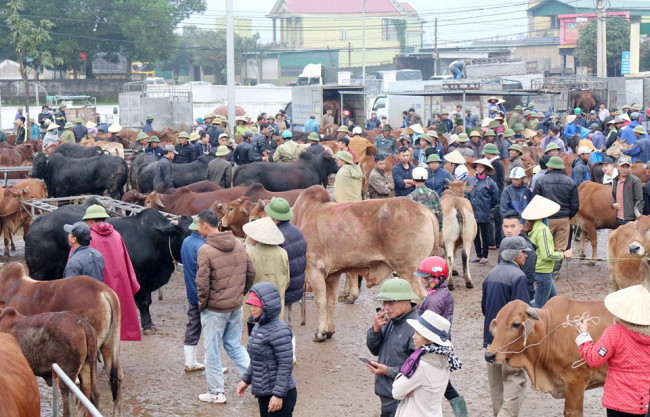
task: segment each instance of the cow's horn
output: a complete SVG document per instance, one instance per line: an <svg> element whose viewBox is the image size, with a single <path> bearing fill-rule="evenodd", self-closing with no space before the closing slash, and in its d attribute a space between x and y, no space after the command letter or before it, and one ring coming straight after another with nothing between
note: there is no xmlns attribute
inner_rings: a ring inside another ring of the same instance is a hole
<svg viewBox="0 0 650 417"><path fill-rule="evenodd" d="M173 226L178 226L178 220L173 220L169 223Z"/></svg>
<svg viewBox="0 0 650 417"><path fill-rule="evenodd" d="M534 319L535 320L539 320L539 317L537 312L534 308L530 307L529 306L526 310L527 315Z"/></svg>

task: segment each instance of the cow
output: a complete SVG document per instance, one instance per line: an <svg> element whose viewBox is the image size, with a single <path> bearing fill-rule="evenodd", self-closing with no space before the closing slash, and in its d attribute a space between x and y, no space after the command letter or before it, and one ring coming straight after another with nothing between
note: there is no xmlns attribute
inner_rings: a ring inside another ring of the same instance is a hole
<svg viewBox="0 0 650 417"><path fill-rule="evenodd" d="M206 179L207 167L210 161L216 157L211 156L201 156L196 160L187 164L172 164L172 178L174 187L178 188L192 184ZM137 180L138 190L143 193L153 191L153 181L155 173L156 164L150 163L140 167Z"/></svg>
<svg viewBox="0 0 650 417"><path fill-rule="evenodd" d="M44 313L27 316L21 314L11 307L0 310L0 332L11 334L15 337L23 353L35 375L44 378L48 385L52 386L52 364L56 362L72 381L79 378L81 389L84 394L94 405L98 405L97 380L97 339L94 329L82 318L77 314L69 311ZM61 384L61 390L63 402L64 415L69 415L69 399L70 391L66 384Z"/></svg>
<svg viewBox="0 0 650 417"><path fill-rule="evenodd" d="M603 301L585 301L572 299L562 296L557 296L550 299L543 309L534 309L521 300L512 301L505 305L491 322L489 329L494 339L485 352L486 361L501 364L505 363L515 368L524 368L530 379L533 390L551 394L555 398L565 398L564 417L582 417L584 393L586 389L603 387L608 367L592 368L585 364L574 341L577 332L574 326L576 320L588 317L594 319L590 321L590 334L596 342L601 337L606 327L614 324L614 318L605 307Z"/></svg>
<svg viewBox="0 0 650 417"><path fill-rule="evenodd" d="M40 394L36 378L14 337L8 334L0 333L0 415L4 416L21 417L40 417L41 413L40 404Z"/></svg>
<svg viewBox="0 0 650 417"><path fill-rule="evenodd" d="M31 179L19 180L13 187L0 191L0 222L2 225L2 231L4 239L4 256L9 256L9 242L11 242L11 249L15 251L15 246L13 242L12 235L16 233L21 226L23 230L23 236L27 234L31 221L31 215L22 206L20 201L24 199L41 199L47 196L45 185L40 181Z"/></svg>
<svg viewBox="0 0 650 417"><path fill-rule="evenodd" d="M308 188L301 194L293 207L294 215L292 222L302 230L308 245L306 276L313 290L317 305L319 322L314 341L320 342L332 336L335 330L334 314L340 278L340 274L352 271L357 275L362 270L368 287L379 284L394 271L401 277L409 281L416 293L421 296L425 295L421 282L413 274L421 260L437 252L439 241L439 228L437 218L428 208L405 197L371 200L348 203L332 203L327 191L319 185Z"/></svg>
<svg viewBox="0 0 650 417"><path fill-rule="evenodd" d="M607 149L606 154L614 158L618 158L623 155L623 151L631 149L634 145L628 145L626 140L616 139L612 145Z"/></svg>
<svg viewBox="0 0 650 417"><path fill-rule="evenodd" d="M15 151L19 154L21 159L21 163L27 161L33 160L36 143L32 141L28 141L19 145L13 146L5 142L0 143L0 150L10 149Z"/></svg>
<svg viewBox="0 0 650 417"><path fill-rule="evenodd" d="M54 150L51 154L60 154L72 158L89 158L97 156L102 154L105 152L98 146L94 146L90 147L82 146L77 144L69 143L63 143Z"/></svg>
<svg viewBox="0 0 650 417"><path fill-rule="evenodd" d="M243 226L247 223L265 216L260 214L264 212L264 207L270 200L259 199L254 201L247 197L243 196L228 203L218 203L214 210L221 213L221 222L222 226L229 228L236 237L244 238Z"/></svg>
<svg viewBox="0 0 650 417"><path fill-rule="evenodd" d="M221 189L219 185L215 183L210 181L204 180L187 186L174 189L172 195L181 190L186 189L193 192L198 193L208 192L215 191ZM132 189L123 195L122 201L127 202L132 204L145 205L146 199L149 194L143 194L134 189Z"/></svg>
<svg viewBox="0 0 650 417"><path fill-rule="evenodd" d="M146 209L136 215L106 219L122 236L133 265L140 287L134 298L140 313L141 324L145 334L154 333L155 327L150 316L151 293L167 284L175 267L175 263L180 262L180 249L183 239L190 234L189 226L193 220L188 216L182 216L177 220L171 222L156 210ZM41 280L61 279L70 249L67 240L67 234L63 229L64 225L80 221L89 205L93 203L95 199L88 199L84 205L72 205L61 207L54 211L41 216L34 221L25 239L25 259L33 278Z"/></svg>
<svg viewBox="0 0 650 417"><path fill-rule="evenodd" d="M12 307L21 314L28 316L42 313L68 311L78 314L82 318L95 330L96 344L99 348L108 377L113 399L113 416L119 416L121 412L121 382L124 376L119 362L120 343L121 315L119 300L114 291L104 284L88 276L82 276L48 282L41 282L30 278L24 265L17 262L11 262L0 269L0 298L6 307Z"/></svg>
<svg viewBox="0 0 650 417"><path fill-rule="evenodd" d="M207 209L217 202L221 202L230 201L243 195L248 187L243 186L231 187L233 188L220 189L215 191L200 193L193 192L186 188L179 189L173 194L163 194L153 191L147 195L144 206L174 214L179 214L194 215L203 209Z"/></svg>
<svg viewBox="0 0 650 417"><path fill-rule="evenodd" d="M156 163L157 161L156 157L151 153L142 152L137 154L133 160L132 160L129 172L128 179L129 184L132 189L135 189L141 192L149 192L153 190L153 177L151 177L151 184L143 184L143 185L147 191L143 191L143 189L139 183L140 174L140 170L149 164Z"/></svg>
<svg viewBox="0 0 650 417"><path fill-rule="evenodd" d="M234 172L233 185L242 185L252 183L260 183L268 190L273 192L307 188L313 185L326 184L330 174L336 173L338 169L333 157L326 153L315 155L304 151L296 161L279 164L271 164L264 162L255 162L238 167Z"/></svg>
<svg viewBox="0 0 650 417"><path fill-rule="evenodd" d="M456 249L461 248L461 253L465 283L467 288L474 288L469 268L469 258L472 247L477 231L477 225L471 204L468 199L463 196L466 188L466 181L458 181L456 180L448 184L449 189L443 192L440 200L443 216L443 226L440 244L445 254L447 262L452 272L448 279L448 285L450 290L454 290L454 285L452 275L457 274L455 259L455 255Z"/></svg>
<svg viewBox="0 0 650 417"><path fill-rule="evenodd" d="M592 259L597 258L597 230L604 229L615 229L619 226L616 217L616 210L611 206L612 200L612 186L600 184L590 181L583 181L578 188L580 203L578 212L572 220L572 224L577 224L582 230L582 234L579 245L578 253L584 256L584 251L585 241L588 235L592 248Z"/></svg>
<svg viewBox="0 0 650 417"><path fill-rule="evenodd" d="M647 261L648 255L648 248L650 245L646 236L650 228L650 216L640 216L636 221L620 226L609 234L607 249L607 258L609 274L613 292L634 285L643 284L650 289L650 267Z"/></svg>
<svg viewBox="0 0 650 417"><path fill-rule="evenodd" d="M109 155L101 155L90 158L72 158L55 153L50 156L40 154L35 157L33 167L29 174L33 178L39 178L44 180L50 197L62 197L73 196L87 193L101 195L106 191L115 199L120 199L126 182L128 169L126 162L120 158L115 158Z"/></svg>
<svg viewBox="0 0 650 417"><path fill-rule="evenodd" d="M88 138L82 140L78 145L91 148L98 147L109 154L116 157L124 158L124 144L117 142L97 141L93 138Z"/></svg>

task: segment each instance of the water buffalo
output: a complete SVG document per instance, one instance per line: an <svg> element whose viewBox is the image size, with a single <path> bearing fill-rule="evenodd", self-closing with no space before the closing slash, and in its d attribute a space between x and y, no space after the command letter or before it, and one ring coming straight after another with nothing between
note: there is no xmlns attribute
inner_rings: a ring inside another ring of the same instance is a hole
<svg viewBox="0 0 650 417"><path fill-rule="evenodd" d="M102 154L105 152L98 146L90 147L82 146L77 144L67 143L63 143L54 150L51 154L61 154L61 155L73 158L88 158L97 156Z"/></svg>
<svg viewBox="0 0 650 417"><path fill-rule="evenodd" d="M101 195L106 191L115 199L120 199L126 182L128 169L126 162L119 158L104 154L90 158L73 158L54 153L48 157L42 153L35 157L32 169L29 173L31 177L43 179L47 186L50 197L62 197L73 196L87 193Z"/></svg>
<svg viewBox="0 0 650 417"><path fill-rule="evenodd" d="M273 192L307 188L314 185L326 184L329 174L336 173L338 169L333 157L324 153L316 155L304 151L295 162L281 163L254 162L240 167L235 170L233 181L233 186L254 183L260 183L269 191Z"/></svg>
<svg viewBox="0 0 650 417"><path fill-rule="evenodd" d="M172 223L156 210L146 209L134 216L111 218L107 220L123 237L141 288L133 297L140 312L142 328L146 331L154 329L149 310L152 292L167 284L174 270L174 261L180 261L180 250L183 239L190 234L188 227L193 220L188 216L182 216ZM64 225L80 221L88 205L93 203L93 199L89 199L84 205L72 205L62 207L35 220L25 239L25 259L33 278L39 280L49 280L61 278L70 249L67 240L67 234L63 230Z"/></svg>
<svg viewBox="0 0 650 417"><path fill-rule="evenodd" d="M207 167L208 164L215 156L200 156L196 161L186 164L172 164L172 179L175 188L180 188L206 179ZM138 174L137 181L139 192L146 193L153 191L153 180L156 166L153 162L140 167Z"/></svg>

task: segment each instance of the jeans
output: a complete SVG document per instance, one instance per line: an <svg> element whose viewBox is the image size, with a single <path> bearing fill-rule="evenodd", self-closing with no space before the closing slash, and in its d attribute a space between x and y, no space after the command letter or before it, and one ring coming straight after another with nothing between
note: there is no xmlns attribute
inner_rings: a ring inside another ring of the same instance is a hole
<svg viewBox="0 0 650 417"><path fill-rule="evenodd" d="M535 293L534 306L537 308L543 308L549 299L557 295L557 293L552 277L552 273L540 273L536 272L535 275L536 288Z"/></svg>
<svg viewBox="0 0 650 417"><path fill-rule="evenodd" d="M460 396L458 393L452 385L450 380L449 380L445 391L444 396L447 400L451 400Z"/></svg>
<svg viewBox="0 0 650 417"><path fill-rule="evenodd" d="M242 376L249 366L250 362L249 356L245 348L240 343L243 327L243 322L242 318L243 310L243 306L236 310L228 313L215 312L207 309L201 312L201 323L204 335L204 343L206 352L205 371L209 393L218 394L224 392L224 377L219 353L221 344L223 343L224 348L237 367L240 374Z"/></svg>
<svg viewBox="0 0 650 417"><path fill-rule="evenodd" d="M268 407L272 396L263 396L257 397L260 411L260 417L291 417L293 413L297 399L297 392L296 388L292 388L294 389L289 390L283 400L282 408L280 410L270 413L268 411Z"/></svg>
<svg viewBox="0 0 650 417"><path fill-rule="evenodd" d="M487 258L489 250L488 242L489 238L488 236L489 232L489 223L477 223L478 230L476 236L474 240L475 249L477 258Z"/></svg>
<svg viewBox="0 0 650 417"><path fill-rule="evenodd" d="M453 65L449 67L449 68L452 73L454 81L455 80L463 78L462 77L462 71L455 66Z"/></svg>
<svg viewBox="0 0 650 417"><path fill-rule="evenodd" d="M399 401L394 401L387 404L382 404L380 417L394 417L396 413L399 403Z"/></svg>

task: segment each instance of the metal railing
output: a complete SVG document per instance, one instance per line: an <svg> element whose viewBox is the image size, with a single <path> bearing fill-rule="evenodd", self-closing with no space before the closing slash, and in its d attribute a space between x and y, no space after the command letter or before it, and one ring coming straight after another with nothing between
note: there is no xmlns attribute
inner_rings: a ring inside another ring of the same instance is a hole
<svg viewBox="0 0 650 417"><path fill-rule="evenodd" d="M75 397L79 400L84 408L88 410L88 415L95 417L103 417L102 415L92 403L81 391L75 384L56 363L52 363L53 397L53 417L59 417L59 405L62 401L60 390L60 382L62 381L70 390L71 394L68 399L69 405L69 410L71 415L75 415Z"/></svg>
<svg viewBox="0 0 650 417"><path fill-rule="evenodd" d="M4 184L4 188L8 186L8 177L9 173L18 172L29 172L33 169L32 168L31 166L13 166L9 167L5 166L6 167L0 167L0 173L3 177Z"/></svg>

